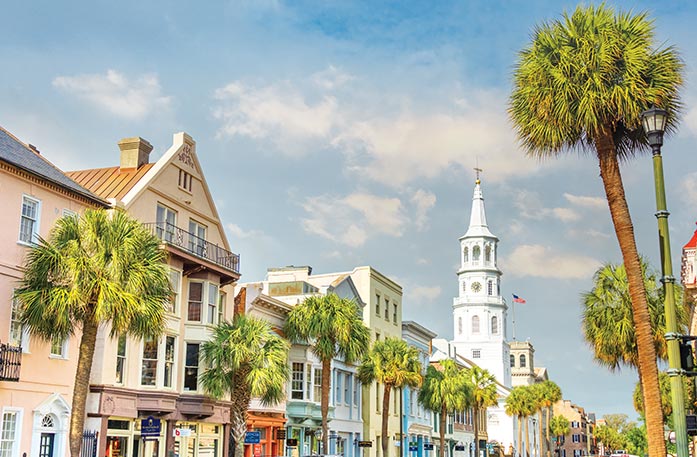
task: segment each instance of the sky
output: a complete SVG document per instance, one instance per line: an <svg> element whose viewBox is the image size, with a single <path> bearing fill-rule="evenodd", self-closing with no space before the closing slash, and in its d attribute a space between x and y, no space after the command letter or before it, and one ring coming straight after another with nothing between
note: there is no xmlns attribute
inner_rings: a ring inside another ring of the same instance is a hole
<svg viewBox="0 0 697 457"><path fill-rule="evenodd" d="M368 264L403 285L403 319L416 321L447 339L452 337L452 299L457 295L458 239L467 230L476 166L483 169L481 177L490 230L499 237L499 266L503 272L502 293L509 303L513 292L528 302L515 308L515 338L533 342L536 366L545 366L567 399L598 415L621 412L636 420L631 397L638 375L629 368L613 374L596 364L580 333L581 294L591 288L593 272L603 263L621 261L595 158L572 151L557 160L541 162L525 157L505 112L517 53L529 41L534 26L577 6L568 1L368 1L256 0L192 2L176 1L39 1L4 3L0 42L0 126L33 145L64 171L117 165L119 139L138 135L153 143L152 161L169 149L174 132L186 131L196 140L198 155L233 251L240 253L242 281L263 280L268 267L311 265L316 273L343 271ZM693 234L697 217L697 166L693 154L697 131L697 28L697 7L685 1L607 3L623 10L648 11L655 22L658 43L676 46L686 63L683 120L676 135L666 139L663 149L674 271L679 274L681 248ZM623 165L622 171L639 250L659 267L652 165L647 155Z"/></svg>

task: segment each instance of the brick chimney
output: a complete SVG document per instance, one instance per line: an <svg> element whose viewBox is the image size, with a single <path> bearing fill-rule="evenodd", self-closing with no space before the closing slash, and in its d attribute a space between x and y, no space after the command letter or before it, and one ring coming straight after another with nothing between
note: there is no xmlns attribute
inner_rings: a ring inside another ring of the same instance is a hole
<svg viewBox="0 0 697 457"><path fill-rule="evenodd" d="M131 138L125 138L119 141L118 144L121 152L120 159L120 170L136 169L149 162L149 155L153 148L151 144L145 139L138 137L133 137Z"/></svg>

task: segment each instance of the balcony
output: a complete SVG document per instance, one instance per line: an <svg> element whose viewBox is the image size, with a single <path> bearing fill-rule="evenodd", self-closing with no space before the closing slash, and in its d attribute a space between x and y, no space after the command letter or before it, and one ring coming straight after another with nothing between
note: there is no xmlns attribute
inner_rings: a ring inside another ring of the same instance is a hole
<svg viewBox="0 0 697 457"><path fill-rule="evenodd" d="M202 270L209 269L221 274L221 285L239 280L240 256L229 251L168 222L144 223L150 231L163 241L170 252L179 256L184 260L185 276Z"/></svg>
<svg viewBox="0 0 697 457"><path fill-rule="evenodd" d="M7 343L0 343L0 381L10 381L17 382L19 381L22 355L22 350L20 346L14 346Z"/></svg>

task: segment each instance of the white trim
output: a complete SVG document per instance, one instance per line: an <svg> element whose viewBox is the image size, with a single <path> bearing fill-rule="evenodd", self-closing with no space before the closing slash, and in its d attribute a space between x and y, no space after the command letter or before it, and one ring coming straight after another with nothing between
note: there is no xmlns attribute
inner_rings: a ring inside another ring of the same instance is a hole
<svg viewBox="0 0 697 457"><path fill-rule="evenodd" d="M31 455L39 455L39 449L41 445L41 432L50 431L56 434L53 443L53 457L64 457L67 455L68 439L68 427L70 424L70 407L61 394L55 393L51 395L34 409L32 423L31 446ZM42 427L42 419L50 413L56 420L53 422L53 426L49 429Z"/></svg>
<svg viewBox="0 0 697 457"><path fill-rule="evenodd" d="M22 436L23 414L23 408L13 407L3 407L0 413L0 437L2 433L4 414L7 413L16 413L15 420L15 436L13 442L11 454L12 457L19 457L20 445Z"/></svg>
<svg viewBox="0 0 697 457"><path fill-rule="evenodd" d="M37 237L40 232L41 206L41 201L37 198L27 194L22 194L22 199L21 204L23 207L25 199L32 201L36 204L36 216L32 230L32 240L28 242L21 239L21 222L24 217L20 206L20 220L17 243L21 245L28 246L34 246Z"/></svg>

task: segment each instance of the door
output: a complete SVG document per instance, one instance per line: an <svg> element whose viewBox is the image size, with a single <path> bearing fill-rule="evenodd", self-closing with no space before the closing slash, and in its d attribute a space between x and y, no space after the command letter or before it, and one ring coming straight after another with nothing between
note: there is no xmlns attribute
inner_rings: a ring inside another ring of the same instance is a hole
<svg viewBox="0 0 697 457"><path fill-rule="evenodd" d="M41 433L40 442L39 453L39 457L53 457L53 453L55 437L55 433Z"/></svg>

